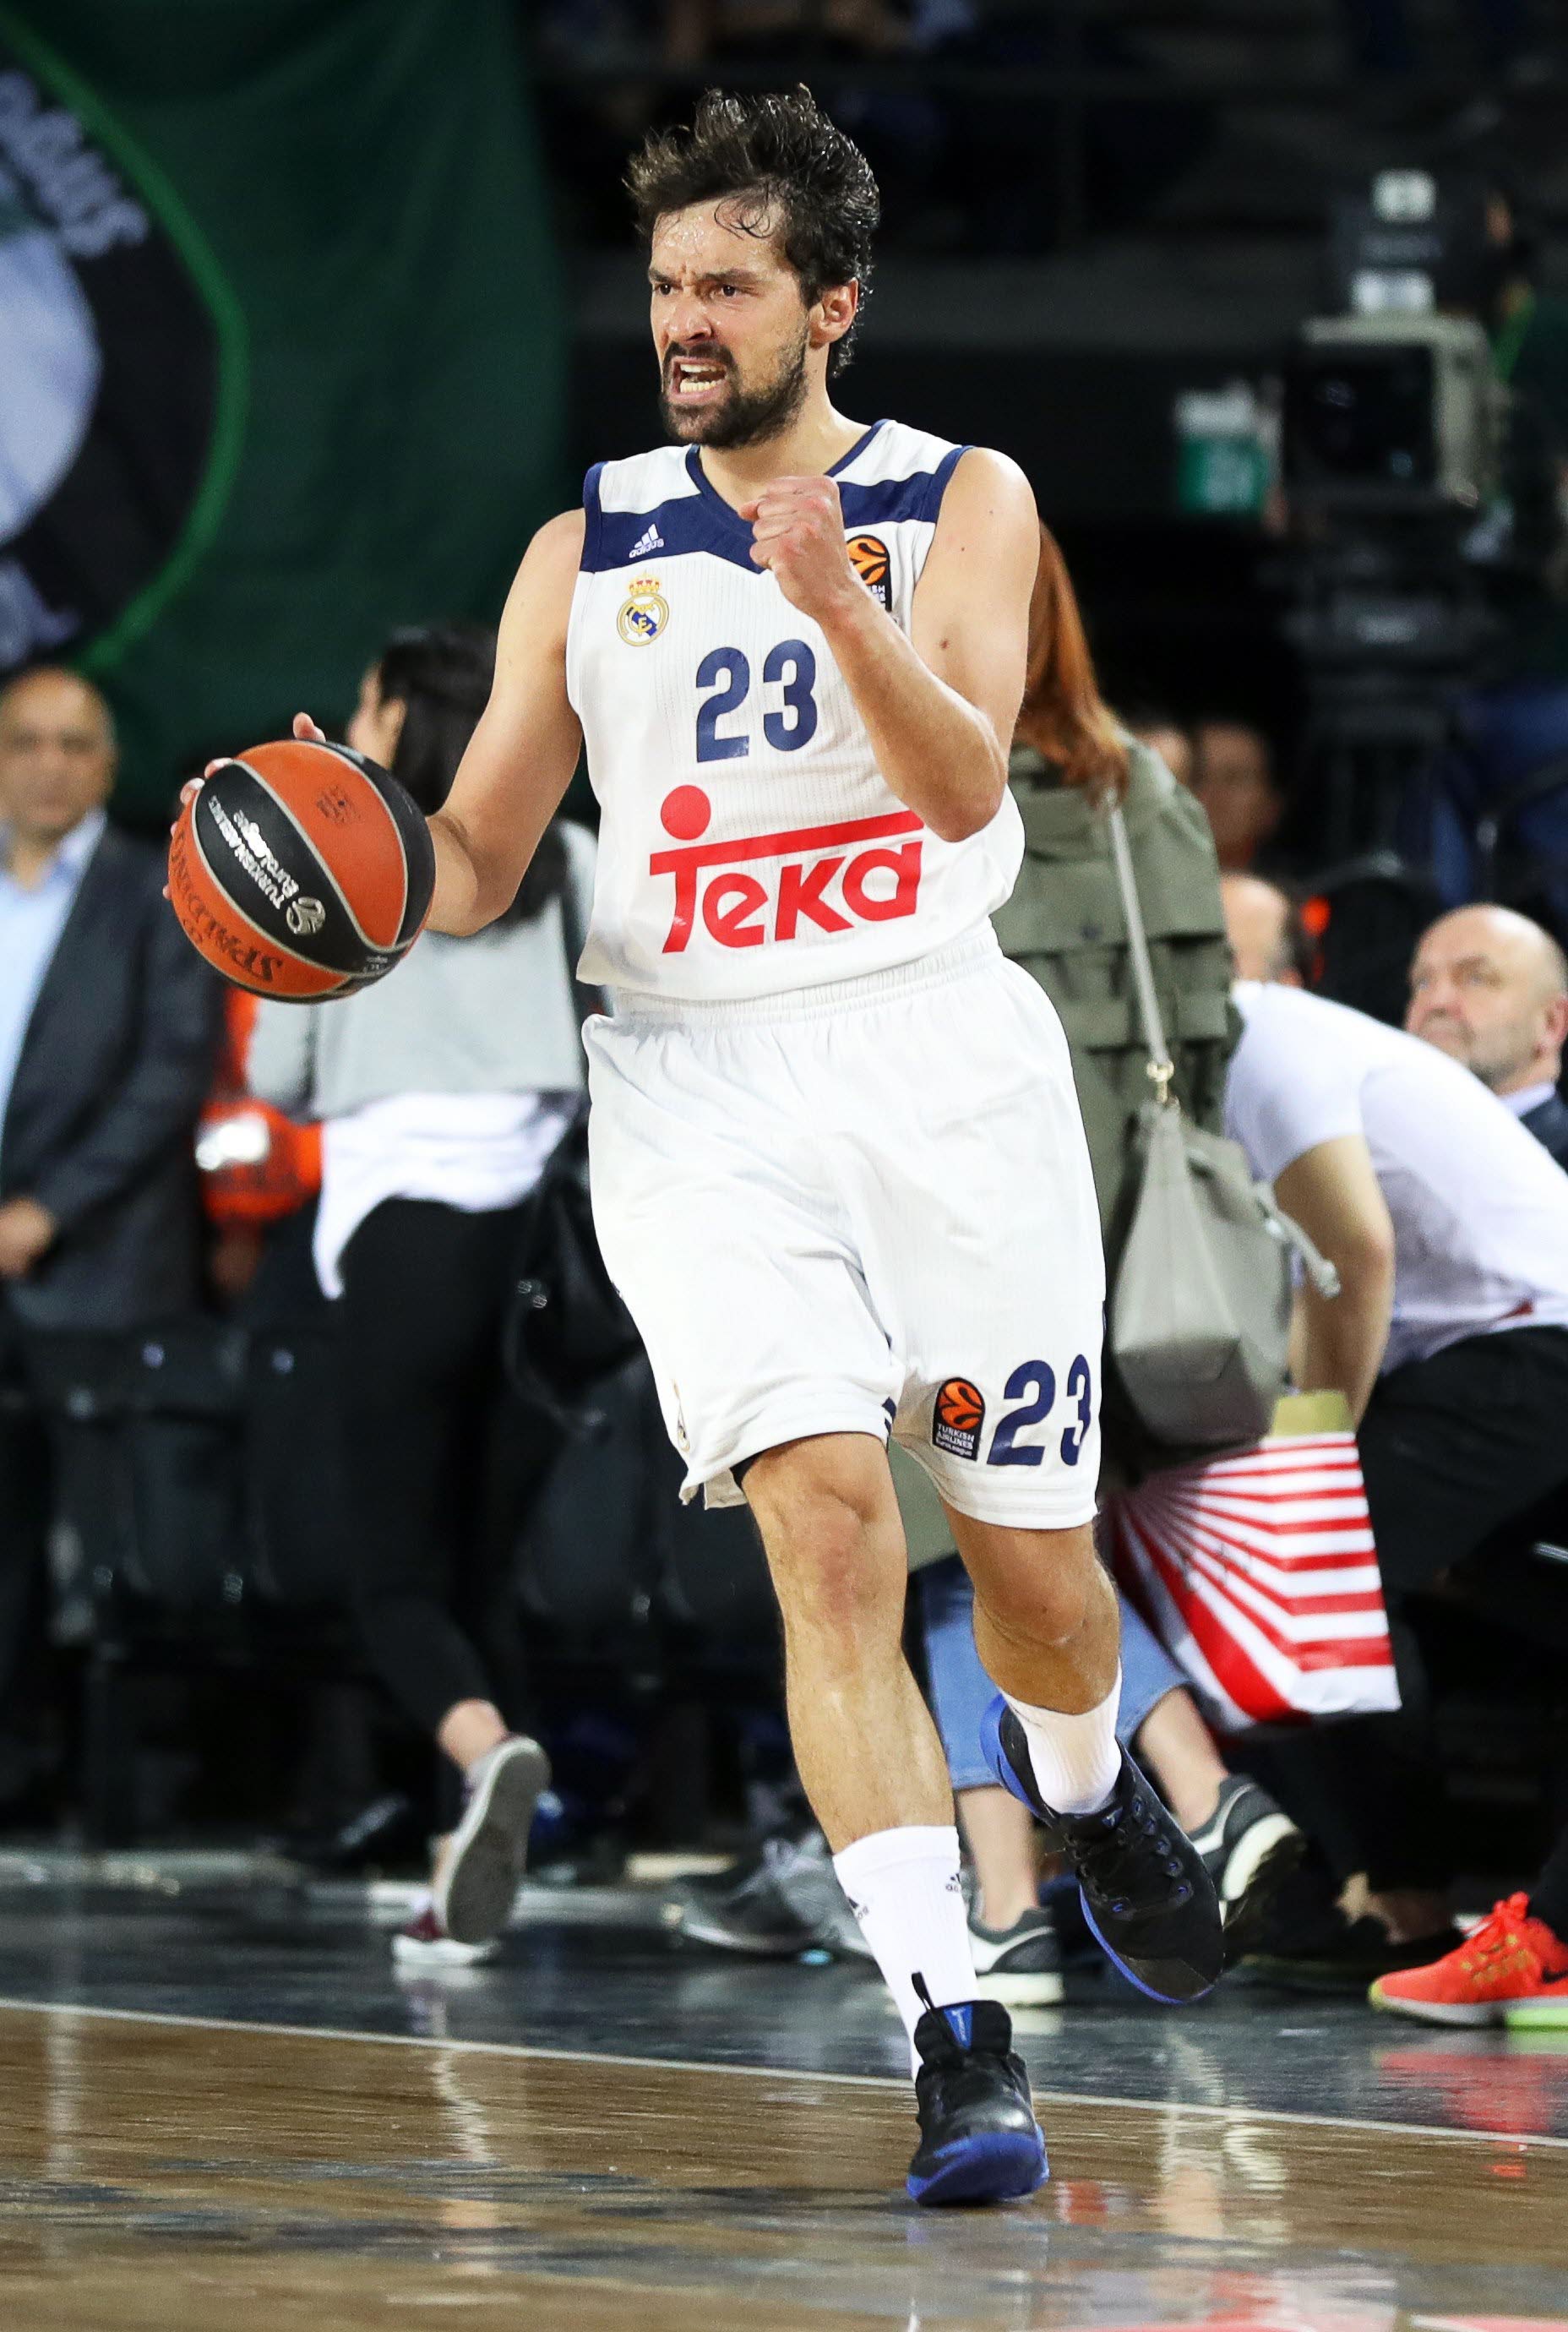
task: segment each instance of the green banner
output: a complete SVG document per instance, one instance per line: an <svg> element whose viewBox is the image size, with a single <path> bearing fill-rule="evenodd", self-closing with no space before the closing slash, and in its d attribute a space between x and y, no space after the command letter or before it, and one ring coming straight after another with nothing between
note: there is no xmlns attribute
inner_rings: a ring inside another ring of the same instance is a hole
<svg viewBox="0 0 1568 2332"><path fill-rule="evenodd" d="M0 0L0 675L47 656L90 671L113 701L123 735L122 807L155 817L193 755L278 733L300 706L330 722L350 709L359 673L393 624L459 614L494 619L529 532L570 497L562 465L563 319L511 0Z"/></svg>

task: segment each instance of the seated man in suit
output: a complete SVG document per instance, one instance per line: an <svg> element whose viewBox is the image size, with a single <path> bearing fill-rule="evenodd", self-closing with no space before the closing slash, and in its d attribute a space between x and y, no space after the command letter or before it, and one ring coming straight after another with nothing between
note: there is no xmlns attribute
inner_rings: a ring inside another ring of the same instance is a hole
<svg viewBox="0 0 1568 2332"><path fill-rule="evenodd" d="M183 937L163 897L163 853L111 828L104 813L117 760L110 709L90 683L48 667L19 678L0 693L0 1378L7 1387L0 1418L0 1814L37 1779L41 1750L38 1645L44 1545L52 1504L43 1427L27 1398L54 1333L127 1330L186 1309L197 1297L198 1228L189 1137L210 1077L219 1012L217 982Z"/></svg>
<svg viewBox="0 0 1568 2332"><path fill-rule="evenodd" d="M1421 935L1412 964L1406 1029L1460 1061L1499 1097L1562 1166L1568 1168L1568 1105L1558 1090L1568 1029L1568 959L1554 937L1531 920L1505 907L1477 903L1444 914Z"/></svg>

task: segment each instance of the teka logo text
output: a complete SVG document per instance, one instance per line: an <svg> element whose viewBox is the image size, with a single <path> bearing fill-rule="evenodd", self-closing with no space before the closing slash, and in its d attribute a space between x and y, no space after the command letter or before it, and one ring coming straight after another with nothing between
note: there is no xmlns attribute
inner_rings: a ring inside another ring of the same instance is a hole
<svg viewBox="0 0 1568 2332"><path fill-rule="evenodd" d="M662 823L679 846L652 853L650 874L673 877L675 894L664 953L684 952L690 941L700 913L703 929L722 947L740 948L796 940L807 928L837 934L859 922L884 922L912 915L917 911L924 828L913 810L710 844L701 840L712 819L712 802L700 787L682 786L667 796L661 808Z"/></svg>

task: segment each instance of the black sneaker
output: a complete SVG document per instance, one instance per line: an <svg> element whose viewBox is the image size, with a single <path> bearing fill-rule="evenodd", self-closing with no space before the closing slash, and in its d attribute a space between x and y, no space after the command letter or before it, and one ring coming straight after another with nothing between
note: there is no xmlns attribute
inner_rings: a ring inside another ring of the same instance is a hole
<svg viewBox="0 0 1568 2332"><path fill-rule="evenodd" d="M1382 1977L1427 1966L1461 1945L1465 1937L1453 1926L1411 1942L1394 1944L1382 1922L1369 1915L1353 1920L1342 1915L1339 1930L1333 1936L1292 1944L1286 1939L1267 1938L1263 1948L1246 1954L1243 1964L1257 1975L1285 1989L1361 1995Z"/></svg>
<svg viewBox="0 0 1568 2332"><path fill-rule="evenodd" d="M1190 1837L1215 1885L1224 1919L1228 1964L1262 1938L1285 1883L1299 1864L1305 1850L1305 1840L1295 1822L1256 1782L1235 1774L1221 1783L1215 1814Z"/></svg>
<svg viewBox="0 0 1568 2332"><path fill-rule="evenodd" d="M922 2063L916 2077L916 2098L922 2137L906 2178L906 2190L913 2201L927 2205L987 2203L1020 2198L1035 2192L1049 2175L1043 2135L1035 2119L1027 2073L1020 2058L1011 2050L1011 2021L1001 2005L986 2000L934 2009L923 1982L917 1974L914 1986L927 2006L915 2029L914 2044Z"/></svg>
<svg viewBox="0 0 1568 2332"><path fill-rule="evenodd" d="M1225 1964L1223 1922L1212 1878L1199 1853L1124 1750L1116 1786L1104 1808L1087 1815L1065 1815L1047 1806L1037 1787L1021 1723L999 1694L989 1707L981 1732L985 1754L997 1779L1048 1826L1078 1880L1085 1921L1113 1964L1147 1996L1170 2004L1187 2004L1211 1991Z"/></svg>
<svg viewBox="0 0 1568 2332"><path fill-rule="evenodd" d="M1286 1989L1362 1994L1379 1977L1429 1964L1459 1944L1458 1931L1449 1928L1410 1944L1394 1945L1382 1921L1367 1914L1352 1920L1338 1903L1338 1882L1317 1849L1310 1850L1279 1891L1267 1923L1242 1963L1248 1970Z"/></svg>
<svg viewBox="0 0 1568 2332"><path fill-rule="evenodd" d="M978 1985L982 1996L1012 2007L1049 2005L1060 2002L1063 1994L1060 1946L1051 1916L1043 1909L1027 1910L1005 1931L989 1927L971 1913L968 1924Z"/></svg>

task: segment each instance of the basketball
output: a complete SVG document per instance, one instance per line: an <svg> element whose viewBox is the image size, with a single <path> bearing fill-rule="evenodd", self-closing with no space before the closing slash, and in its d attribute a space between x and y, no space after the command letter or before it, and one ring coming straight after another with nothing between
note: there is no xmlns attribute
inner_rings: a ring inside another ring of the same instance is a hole
<svg viewBox="0 0 1568 2332"><path fill-rule="evenodd" d="M385 976L416 939L428 912L434 884L434 852L427 826L407 793L387 771L345 746L292 740L263 743L220 765L180 813L169 852L169 894L180 924L196 950L232 983L257 994L305 1003L350 992Z"/></svg>

